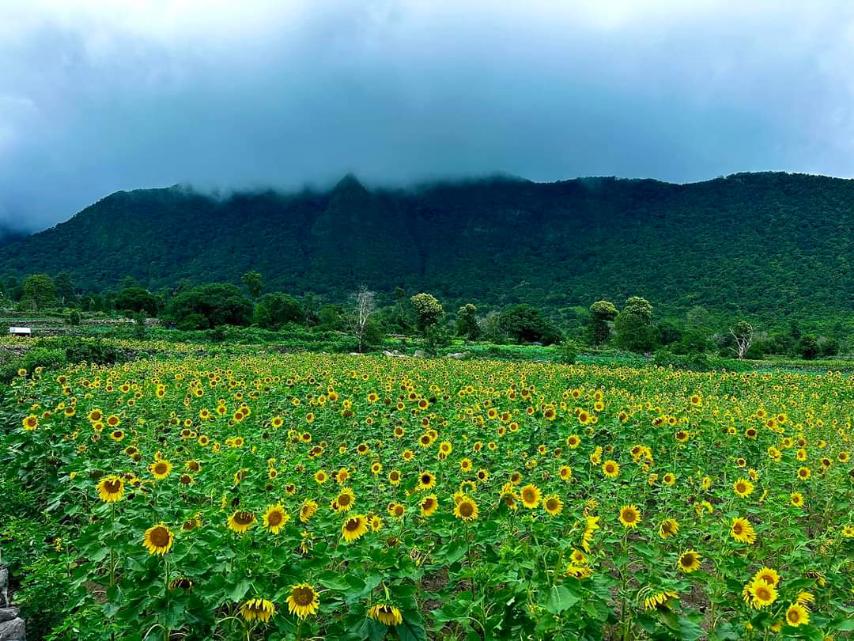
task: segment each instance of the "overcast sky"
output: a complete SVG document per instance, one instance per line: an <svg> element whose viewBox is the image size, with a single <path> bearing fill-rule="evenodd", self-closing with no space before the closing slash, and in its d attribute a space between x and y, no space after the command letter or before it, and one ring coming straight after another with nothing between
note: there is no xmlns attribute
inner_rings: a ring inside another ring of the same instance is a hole
<svg viewBox="0 0 854 641"><path fill-rule="evenodd" d="M565 0L239 0L0 0L0 221L28 230L53 225L114 190L188 183L204 188L323 186L351 171L370 184L398 185L429 179L505 172L542 182L591 174L648 177L681 182L696 181L738 171L786 170L854 177L854 1L777 1L635 0L572 2Z"/></svg>

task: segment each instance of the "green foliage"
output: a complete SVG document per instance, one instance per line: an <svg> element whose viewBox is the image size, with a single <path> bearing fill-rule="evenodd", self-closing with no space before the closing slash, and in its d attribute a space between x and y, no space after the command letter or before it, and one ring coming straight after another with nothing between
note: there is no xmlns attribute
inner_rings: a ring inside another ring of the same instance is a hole
<svg viewBox="0 0 854 641"><path fill-rule="evenodd" d="M619 313L614 322L617 344L624 349L636 352L643 352L650 351L657 343L656 329L652 321L653 307L646 299L635 296L628 298L623 309Z"/></svg>
<svg viewBox="0 0 854 641"><path fill-rule="evenodd" d="M574 340L566 339L559 345L559 361L564 364L574 364L578 358L579 348L578 344Z"/></svg>
<svg viewBox="0 0 854 641"><path fill-rule="evenodd" d="M152 316L156 316L158 309L158 299L145 288L135 285L123 289L117 294L114 300L114 305L116 310L133 313L134 312L145 312Z"/></svg>
<svg viewBox="0 0 854 641"><path fill-rule="evenodd" d="M469 303L459 308L457 315L456 326L457 335L465 337L471 340L477 340L481 334L481 329L477 320L477 307L473 304Z"/></svg>
<svg viewBox="0 0 854 641"><path fill-rule="evenodd" d="M263 290L263 276L258 272L253 270L245 273L241 276L241 281L247 288L252 298L256 300Z"/></svg>
<svg viewBox="0 0 854 641"><path fill-rule="evenodd" d="M351 177L331 191L285 195L272 192L239 193L223 200L180 188L120 192L106 197L58 227L0 247L0 274L57 273L68 269L80 289L101 290L115 286L129 273L148 288L173 287L183 279L196 283L214 280L235 283L249 270L262 272L269 288L299 295L309 290L338 303L363 282L380 293L390 294L397 288L432 292L455 308L472 300L485 305L530 303L549 311L575 305L589 306L592 296L621 301L628 287L650 299L661 317L676 316L700 304L714 317L761 319L763 327L791 317L825 320L851 315L854 278L851 265L854 219L854 181L804 175L765 173L736 175L695 184L673 185L650 180L578 179L543 185L509 178L434 185L415 191L368 190Z"/></svg>
<svg viewBox="0 0 854 641"><path fill-rule="evenodd" d="M280 292L263 295L257 302L254 311L254 323L264 328L276 330L288 323L296 323L300 324L305 322L305 313L301 304L293 297Z"/></svg>
<svg viewBox="0 0 854 641"><path fill-rule="evenodd" d="M539 310L527 304L520 304L507 308L501 312L498 320L502 333L517 343L534 343L551 344L560 341L561 337L559 330L544 318Z"/></svg>
<svg viewBox="0 0 854 641"><path fill-rule="evenodd" d="M432 295L427 293L420 293L411 297L410 301L416 313L416 325L419 331L426 334L429 329L438 323L445 313L442 304Z"/></svg>
<svg viewBox="0 0 854 641"><path fill-rule="evenodd" d="M51 306L56 303L56 288L53 279L48 275L43 273L29 275L24 281L22 285L22 304L26 307L30 307L35 310L43 309Z"/></svg>
<svg viewBox="0 0 854 641"><path fill-rule="evenodd" d="M591 341L593 345L600 345L605 343L610 335L610 323L616 318L618 311L615 305L609 301L601 300L593 303L589 308L591 323Z"/></svg>
<svg viewBox="0 0 854 641"><path fill-rule="evenodd" d="M216 327L220 325L246 325L250 323L253 311L252 303L234 285L222 283L212 283L181 292L172 299L167 306L166 317L176 324L179 329L204 329Z"/></svg>
<svg viewBox="0 0 854 641"><path fill-rule="evenodd" d="M798 351L803 358L807 360L813 360L820 354L819 345L816 337L811 335L802 335L798 344Z"/></svg>

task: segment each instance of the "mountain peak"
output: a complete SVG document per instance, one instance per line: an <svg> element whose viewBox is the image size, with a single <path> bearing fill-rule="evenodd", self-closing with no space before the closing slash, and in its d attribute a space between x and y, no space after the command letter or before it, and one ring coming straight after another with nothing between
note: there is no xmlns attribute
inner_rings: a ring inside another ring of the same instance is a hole
<svg viewBox="0 0 854 641"><path fill-rule="evenodd" d="M351 192L355 191L362 192L367 192L366 188L353 173L347 173L344 177L340 179L333 189L333 192Z"/></svg>

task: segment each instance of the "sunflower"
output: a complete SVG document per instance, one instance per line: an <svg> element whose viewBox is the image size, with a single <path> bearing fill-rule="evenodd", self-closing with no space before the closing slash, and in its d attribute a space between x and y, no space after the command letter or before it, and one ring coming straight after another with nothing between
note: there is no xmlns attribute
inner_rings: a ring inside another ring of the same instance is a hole
<svg viewBox="0 0 854 641"><path fill-rule="evenodd" d="M389 515L395 518L402 518L405 513L405 508L402 504L395 502L391 502L388 506L387 510Z"/></svg>
<svg viewBox="0 0 854 641"><path fill-rule="evenodd" d="M687 573L691 573L699 569L701 566L702 556L693 550L689 550L682 553L679 558L677 564L677 569L682 572Z"/></svg>
<svg viewBox="0 0 854 641"><path fill-rule="evenodd" d="M794 603L787 608L785 617L787 625L794 627L799 627L797 626L808 624L810 619L809 611L806 607L799 603Z"/></svg>
<svg viewBox="0 0 854 641"><path fill-rule="evenodd" d="M25 431L32 431L38 428L39 423L38 417L34 415L27 415L22 421L22 426Z"/></svg>
<svg viewBox="0 0 854 641"><path fill-rule="evenodd" d="M529 509L534 509L539 505L541 498L541 492L537 485L529 484L523 487L522 487L519 495L524 506Z"/></svg>
<svg viewBox="0 0 854 641"><path fill-rule="evenodd" d="M431 489L435 486L436 482L435 476L432 472L426 471L422 471L419 475L418 490L423 491Z"/></svg>
<svg viewBox="0 0 854 641"><path fill-rule="evenodd" d="M804 503L804 498L802 493L798 492L792 492L790 495L790 502L792 506L797 507L803 507Z"/></svg>
<svg viewBox="0 0 854 641"><path fill-rule="evenodd" d="M342 525L341 530L344 540L348 543L354 542L363 536L368 530L367 519L365 515L358 514L349 517Z"/></svg>
<svg viewBox="0 0 854 641"><path fill-rule="evenodd" d="M401 479L401 472L398 470L391 470L387 476L388 480L391 485L396 486L400 483Z"/></svg>
<svg viewBox="0 0 854 641"><path fill-rule="evenodd" d="M342 488L334 501L336 511L341 512L349 512L353 507L356 500L353 490L349 488Z"/></svg>
<svg viewBox="0 0 854 641"><path fill-rule="evenodd" d="M659 530L659 535L662 539L666 539L677 534L679 530L679 524L677 520L672 518L667 518L660 523Z"/></svg>
<svg viewBox="0 0 854 641"><path fill-rule="evenodd" d="M734 482L733 488L736 495L742 498L748 497L754 490L754 486L749 480L745 479L739 479Z"/></svg>
<svg viewBox="0 0 854 641"><path fill-rule="evenodd" d="M149 465L149 470L156 480L162 480L168 477L172 470L172 465L168 460L160 459Z"/></svg>
<svg viewBox="0 0 854 641"><path fill-rule="evenodd" d="M602 471L605 476L613 479L619 477L620 468L619 464L615 461L611 460L606 460L602 465Z"/></svg>
<svg viewBox="0 0 854 641"><path fill-rule="evenodd" d="M601 517L595 516L585 516L585 529L582 538L582 547L585 552L590 552L590 545L596 530L600 529L599 521Z"/></svg>
<svg viewBox="0 0 854 641"><path fill-rule="evenodd" d="M635 528L641 520L641 516L637 506L633 505L625 505L620 509L619 519L620 523L626 528Z"/></svg>
<svg viewBox="0 0 854 641"><path fill-rule="evenodd" d="M800 480L804 481L808 480L811 476L811 472L810 468L806 467L800 467L797 472L797 475Z"/></svg>
<svg viewBox="0 0 854 641"><path fill-rule="evenodd" d="M662 606L666 606L671 599L678 599L678 594L671 591L664 591L655 593L644 599L643 606L646 611L657 609Z"/></svg>
<svg viewBox="0 0 854 641"><path fill-rule="evenodd" d="M238 534L242 534L248 531L254 524L256 520L256 516L252 512L240 510L233 513L227 520L227 524L230 529Z"/></svg>
<svg viewBox="0 0 854 641"><path fill-rule="evenodd" d="M278 534L281 530L290 520L290 516L281 504L276 504L268 507L263 517L263 525L274 534Z"/></svg>
<svg viewBox="0 0 854 641"><path fill-rule="evenodd" d="M290 614L296 614L301 620L317 613L319 606L319 596L314 587L306 583L302 583L291 586L291 591L286 600Z"/></svg>
<svg viewBox="0 0 854 641"><path fill-rule="evenodd" d="M420 503L420 512L423 517L429 517L433 515L438 508L438 500L436 496L432 494L423 498Z"/></svg>
<svg viewBox="0 0 854 641"><path fill-rule="evenodd" d="M777 571L768 567L762 567L754 576L754 580L761 580L774 587L778 586L780 579L780 577Z"/></svg>
<svg viewBox="0 0 854 641"><path fill-rule="evenodd" d="M119 501L123 498L124 488L124 480L118 476L112 475L108 475L101 479L97 485L97 489L100 499L105 502L110 503Z"/></svg>
<svg viewBox="0 0 854 641"><path fill-rule="evenodd" d="M276 611L275 605L270 601L265 599L255 598L244 602L240 607L240 613L247 622L258 620L262 622L266 622L275 615Z"/></svg>
<svg viewBox="0 0 854 641"><path fill-rule="evenodd" d="M758 609L771 605L777 599L777 592L775 587L766 583L763 579L759 579L753 581L747 588L747 592L750 597L750 603L751 607Z"/></svg>
<svg viewBox="0 0 854 641"><path fill-rule="evenodd" d="M167 553L173 545L174 538L173 534L165 524L160 523L149 528L145 531L143 545L148 551L150 555L163 555Z"/></svg>
<svg viewBox="0 0 854 641"><path fill-rule="evenodd" d="M317 502L311 499L306 499L300 507L299 518L302 523L307 523L316 513L318 509L318 505Z"/></svg>
<svg viewBox="0 0 854 641"><path fill-rule="evenodd" d="M369 617L389 627L399 625L404 620L398 607L390 604L375 604L368 610L368 617Z"/></svg>
<svg viewBox="0 0 854 641"><path fill-rule="evenodd" d="M565 465L560 467L559 471L559 475L561 480L569 482L572 478L572 470L570 466Z"/></svg>
<svg viewBox="0 0 854 641"><path fill-rule="evenodd" d="M551 516L557 516L562 512L564 504L557 495L549 495L543 499L543 506L546 512Z"/></svg>
<svg viewBox="0 0 854 641"><path fill-rule="evenodd" d="M472 521L477 519L479 512L477 503L468 496L463 496L454 508L454 515L459 519L466 521Z"/></svg>
<svg viewBox="0 0 854 641"><path fill-rule="evenodd" d="M733 519L731 527L731 535L736 542L752 544L756 541L756 533L751 523L746 519L739 517Z"/></svg>
<svg viewBox="0 0 854 641"><path fill-rule="evenodd" d="M321 485L325 483L328 479L327 473L323 470L318 470L314 475L315 482Z"/></svg>

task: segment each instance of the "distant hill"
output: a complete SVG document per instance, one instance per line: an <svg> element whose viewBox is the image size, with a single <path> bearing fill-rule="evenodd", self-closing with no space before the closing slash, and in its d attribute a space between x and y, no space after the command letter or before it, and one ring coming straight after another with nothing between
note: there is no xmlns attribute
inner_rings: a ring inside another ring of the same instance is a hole
<svg viewBox="0 0 854 641"><path fill-rule="evenodd" d="M603 296L620 302L629 294L642 294L662 309L676 311L699 305L724 313L826 318L854 311L854 282L851 269L854 258L854 180L783 173L756 173L682 185L646 180L583 178L547 184L504 178L438 184L410 190L368 189L350 175L328 192L277 193L273 191L238 193L222 199L179 187L113 193L53 228L0 246L0 274L69 271L81 288L110 288L130 274L153 289L182 281L239 281L240 275L254 268L264 275L267 287L299 294L309 291L336 300L362 283L381 291L425 289L448 301L474 300L497 305L523 301L551 308L585 304Z"/></svg>

